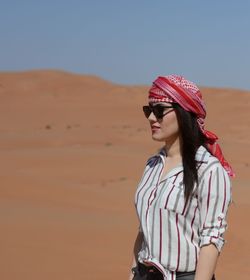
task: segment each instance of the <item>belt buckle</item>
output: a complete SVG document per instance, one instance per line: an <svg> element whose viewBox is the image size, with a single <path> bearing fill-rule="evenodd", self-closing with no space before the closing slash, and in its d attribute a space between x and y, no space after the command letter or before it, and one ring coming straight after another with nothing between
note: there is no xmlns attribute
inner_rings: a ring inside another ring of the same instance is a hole
<svg viewBox="0 0 250 280"><path fill-rule="evenodd" d="M155 272L155 268L156 267L152 266L147 268L149 273L155 273L156 271Z"/></svg>

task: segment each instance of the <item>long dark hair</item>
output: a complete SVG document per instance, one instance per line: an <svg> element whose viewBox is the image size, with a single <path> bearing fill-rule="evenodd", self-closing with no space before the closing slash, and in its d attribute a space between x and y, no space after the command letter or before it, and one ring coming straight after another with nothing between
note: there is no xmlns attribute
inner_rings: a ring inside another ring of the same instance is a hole
<svg viewBox="0 0 250 280"><path fill-rule="evenodd" d="M197 150L201 145L206 148L205 138L200 129L197 122L197 117L194 113L186 111L179 105L175 102L174 106L179 126L181 141L181 149L182 159L184 170L184 179L183 177L185 199L187 200L190 198L194 188L194 184L198 183L197 164L195 159L195 155Z"/></svg>

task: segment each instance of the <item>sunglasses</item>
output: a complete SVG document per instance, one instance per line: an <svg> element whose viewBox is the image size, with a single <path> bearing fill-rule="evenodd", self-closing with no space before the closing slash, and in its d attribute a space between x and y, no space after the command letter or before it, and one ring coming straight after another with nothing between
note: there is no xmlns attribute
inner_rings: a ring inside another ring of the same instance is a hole
<svg viewBox="0 0 250 280"><path fill-rule="evenodd" d="M159 104L155 105L151 105L143 106L143 111L146 118L147 118L151 115L152 111L153 113L158 120L161 119L167 114L173 110L164 111L167 109L174 108L174 106L166 106Z"/></svg>

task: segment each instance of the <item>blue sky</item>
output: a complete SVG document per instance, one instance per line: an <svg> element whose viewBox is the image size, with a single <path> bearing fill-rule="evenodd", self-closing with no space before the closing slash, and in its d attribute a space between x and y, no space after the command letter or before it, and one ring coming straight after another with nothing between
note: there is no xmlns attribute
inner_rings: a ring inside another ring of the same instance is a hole
<svg viewBox="0 0 250 280"><path fill-rule="evenodd" d="M250 1L246 0L237 1L219 0L204 1L198 0L178 0L174 1L162 0L85 0L57 0L39 0L2 0L0 12L0 33L1 37L0 66L0 71L14 71L34 69L59 69L84 74L93 74L116 83L127 84L150 84L158 75L181 74L200 85L222 87L232 87L250 90Z"/></svg>

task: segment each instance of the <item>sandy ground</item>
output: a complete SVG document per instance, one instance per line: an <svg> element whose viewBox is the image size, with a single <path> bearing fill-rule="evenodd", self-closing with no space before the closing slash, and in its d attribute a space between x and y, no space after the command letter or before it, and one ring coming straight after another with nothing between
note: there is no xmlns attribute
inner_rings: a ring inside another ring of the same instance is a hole
<svg viewBox="0 0 250 280"><path fill-rule="evenodd" d="M127 279L132 253L132 248L138 225L133 202L133 197L146 160L161 146L151 140L148 124L142 113L141 106L147 102L147 86L124 86L112 84L96 77L75 75L59 71L31 71L16 73L0 73L0 156L0 232L0 279L7 280L81 280L93 280ZM221 255L217 272L217 279L225 280L246 279L250 276L250 250L248 214L250 210L250 174L249 170L250 160L250 130L250 92L228 89L202 88L208 111L206 127L219 135L225 156L233 166L237 175L233 182L234 201L229 212L229 227L226 236L227 242Z"/></svg>

